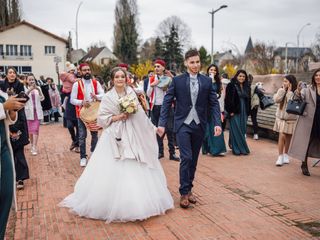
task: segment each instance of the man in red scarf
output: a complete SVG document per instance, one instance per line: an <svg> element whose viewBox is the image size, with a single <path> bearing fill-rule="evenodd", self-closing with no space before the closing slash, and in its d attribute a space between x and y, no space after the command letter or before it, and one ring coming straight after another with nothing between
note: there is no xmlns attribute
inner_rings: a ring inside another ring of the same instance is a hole
<svg viewBox="0 0 320 240"><path fill-rule="evenodd" d="M157 59L154 63L155 74L149 78L149 82L147 91L147 95L149 98L150 107L151 115L151 120L154 125L158 126L161 108L166 91L162 88L157 85L160 83L160 78L165 76L166 71L165 70L165 63L162 59ZM169 126L170 124L166 127L166 132L168 140L169 153L170 153L169 159L171 160L180 161L179 157L176 156L175 151L174 141L173 126ZM160 159L164 157L164 151L163 140L164 136L161 137L157 135L158 144L159 148L159 154L158 158ZM173 120L173 109L171 109L172 113L172 122ZM169 119L168 123L171 121ZM171 78L171 73L170 76Z"/></svg>
<svg viewBox="0 0 320 240"><path fill-rule="evenodd" d="M86 127L84 123L80 118L80 109L83 107L89 107L91 102L95 100L101 101L104 94L104 90L102 88L98 80L92 78L90 66L86 63L82 63L79 68L82 76L82 79L74 83L72 87L71 98L70 103L76 106L76 115L78 119L79 136L80 158L80 166L85 167L87 163L86 144L87 131ZM97 143L98 139L98 132L96 131L90 130L91 136L91 152L93 152Z"/></svg>

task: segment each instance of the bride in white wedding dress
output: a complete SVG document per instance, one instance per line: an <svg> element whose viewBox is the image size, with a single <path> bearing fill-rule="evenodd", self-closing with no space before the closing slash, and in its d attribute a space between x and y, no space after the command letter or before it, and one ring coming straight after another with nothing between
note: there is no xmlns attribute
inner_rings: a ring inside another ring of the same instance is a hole
<svg viewBox="0 0 320 240"><path fill-rule="evenodd" d="M165 176L161 165L158 159L158 147L156 137L156 129L146 116L141 106L138 105L138 111L133 114L121 113L119 101L121 97L131 95L138 104L137 97L131 87L126 86L126 73L120 68L116 68L112 70L111 77L115 86L103 97L99 111L98 122L104 129L94 152L91 157L87 166L75 185L74 192L68 196L59 204L60 206L70 208L70 211L80 216L97 219L105 220L108 222L121 222L141 220L157 215L163 214L169 209L174 208L172 196L168 190Z"/></svg>

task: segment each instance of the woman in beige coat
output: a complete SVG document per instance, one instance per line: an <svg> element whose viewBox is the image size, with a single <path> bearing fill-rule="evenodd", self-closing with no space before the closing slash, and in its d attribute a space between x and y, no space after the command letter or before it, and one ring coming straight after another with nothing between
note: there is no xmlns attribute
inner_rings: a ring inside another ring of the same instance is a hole
<svg viewBox="0 0 320 240"><path fill-rule="evenodd" d="M312 79L312 84L307 88L301 90L301 97L307 104L303 115L298 118L297 124L294 132L289 151L289 155L293 157L302 161L301 169L303 174L307 176L311 176L308 169L307 161L308 157L320 158L320 68L313 73Z"/></svg>
<svg viewBox="0 0 320 240"><path fill-rule="evenodd" d="M281 166L289 163L288 149L289 149L291 139L294 129L297 117L296 115L290 114L286 112L288 101L294 97L294 92L297 88L297 82L296 78L292 75L286 75L283 80L283 84L282 86L273 97L275 102L280 104L279 105L276 112L276 118L274 128L273 130L279 133L278 146L279 155L276 162L276 166Z"/></svg>
<svg viewBox="0 0 320 240"><path fill-rule="evenodd" d="M14 110L18 110L24 107L24 103L19 102L25 99L20 99L12 96L8 99L8 95L0 90L0 210L0 239L4 239L5 232L8 218L11 206L15 199L15 176L13 154L10 142L9 125L14 123L17 119L17 112Z"/></svg>

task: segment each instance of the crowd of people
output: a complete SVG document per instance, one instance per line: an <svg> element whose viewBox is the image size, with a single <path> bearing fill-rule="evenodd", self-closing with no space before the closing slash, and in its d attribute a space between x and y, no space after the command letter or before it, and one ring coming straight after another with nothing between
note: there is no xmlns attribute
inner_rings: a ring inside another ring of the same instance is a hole
<svg viewBox="0 0 320 240"><path fill-rule="evenodd" d="M100 79L93 76L89 64L83 63L77 67L70 63L66 67L66 71L59 75L63 86L59 90L51 78L44 79L42 75L38 81L32 73L26 76L19 76L13 67L8 68L5 78L0 80L1 175L0 204L6 210L0 212L0 240L4 233L9 211L15 190L24 188L24 180L29 179L29 171L25 153L25 146L30 144L31 155L38 155L38 142L40 125L53 121L58 123L63 109L63 126L67 128L70 135L71 143L69 149L79 154L79 165L86 168L76 184L74 192L62 201L60 205L71 209L77 215L109 221L131 221L165 213L169 209L173 208L173 203L159 159L165 156L163 139L167 136L170 160L180 162L180 207L187 208L198 201L192 192L199 153L218 157L227 155L227 145L234 155L249 155L250 151L247 141L247 122L250 115L253 123L253 139L258 140L257 114L262 96L259 85L253 83L253 77L244 70L239 70L230 78L224 73L220 76L219 67L211 63L204 74L199 73L201 66L199 53L195 50L189 50L185 56L186 73L180 74L167 70L165 61L159 58L154 61L154 70L149 72L145 78L140 80L128 71L128 64L121 64L111 72L111 87L107 88ZM308 157L320 158L320 70L315 70L310 85L297 81L294 75L284 75L282 87L273 95L274 102L278 104L274 131L279 133L278 147L279 155L275 166L282 166L290 162L289 156L302 161L301 169L304 175L311 176L308 167ZM288 113L286 109L291 99L307 102L304 114L300 116ZM86 150L86 140L89 131L91 136L90 156ZM229 127L229 139L226 145L224 130ZM87 111L94 120L88 120ZM102 132L98 141L98 132L101 128ZM129 198L131 205L126 204ZM178 148L180 156L176 153Z"/></svg>

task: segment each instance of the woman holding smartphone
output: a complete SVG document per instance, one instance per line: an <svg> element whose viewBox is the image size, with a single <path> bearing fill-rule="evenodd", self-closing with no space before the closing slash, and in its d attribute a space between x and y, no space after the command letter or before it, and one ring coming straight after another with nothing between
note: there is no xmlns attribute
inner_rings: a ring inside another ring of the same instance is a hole
<svg viewBox="0 0 320 240"><path fill-rule="evenodd" d="M290 145L291 138L293 133L297 118L297 116L292 114L288 114L286 111L288 101L294 97L294 93L297 88L297 81L294 75L286 75L283 80L282 87L278 89L277 93L273 97L274 101L279 104L276 113L276 119L275 124L273 130L279 133L278 146L279 155L275 165L281 167L284 164L288 164L289 162L288 150Z"/></svg>
<svg viewBox="0 0 320 240"><path fill-rule="evenodd" d="M25 107L25 111L28 125L29 137L31 144L31 154L33 155L37 155L37 145L39 133L40 120L44 119L43 118L43 112L42 108L41 103L44 99L44 97L40 87L36 86L35 79L33 75L29 75L28 77L27 75L27 89L26 93L29 97L30 99L27 103Z"/></svg>
<svg viewBox="0 0 320 240"><path fill-rule="evenodd" d="M9 129L10 131L10 138L14 156L17 186L18 189L24 189L24 180L29 179L29 170L26 158L24 152L24 146L29 144L27 122L24 107L18 111L17 120L15 124L11 125ZM6 78L1 85L1 90L9 95L9 96L16 95L20 96L24 94L24 85L18 80L16 71L14 67L8 67L6 74Z"/></svg>

